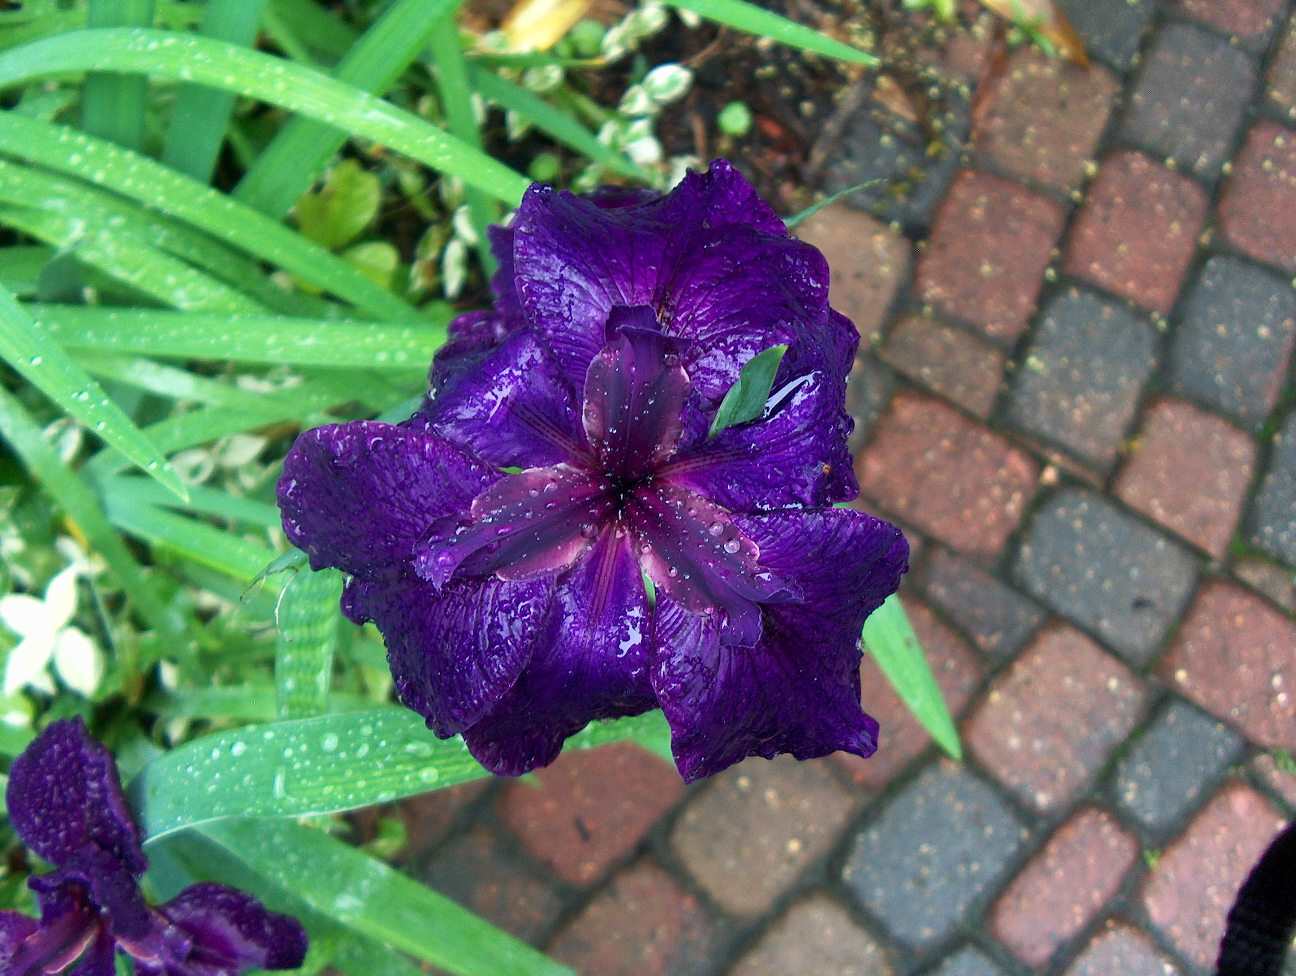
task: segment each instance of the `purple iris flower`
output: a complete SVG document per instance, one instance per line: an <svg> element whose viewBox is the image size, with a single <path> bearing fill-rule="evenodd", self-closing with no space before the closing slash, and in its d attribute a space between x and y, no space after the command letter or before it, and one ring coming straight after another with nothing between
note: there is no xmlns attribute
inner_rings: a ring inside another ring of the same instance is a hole
<svg viewBox="0 0 1296 976"><path fill-rule="evenodd" d="M131 957L137 976L236 976L251 968L288 969L301 966L307 947L306 933L294 918L269 912L249 894L214 883L193 884L164 905L153 907L145 903L137 882L148 867L135 825L129 813L111 752L88 736L80 717L51 722L12 764L6 798L10 821L28 847L55 867L52 872L29 879L41 909L40 921L14 911L0 911L0 971L7 976L47 976L71 970L73 976L115 976L115 950Z"/></svg>
<svg viewBox="0 0 1296 976"><path fill-rule="evenodd" d="M832 505L858 493L845 440L852 426L843 408L845 383L859 337L850 321L827 306L828 267L817 249L788 237L783 222L727 163L718 161L667 195L609 190L585 199L533 184L509 228L493 228L495 310L461 315L431 369L433 392L413 418L399 426L365 421L314 428L300 436L286 460L277 493L287 535L319 568L336 567L351 575L341 605L351 621L374 621L384 635L399 696L441 737L461 733L474 756L497 774L518 774L553 761L566 738L591 720L664 709L679 770L687 781L710 775L749 755L815 757L840 749L867 757L876 747L877 724L859 706L859 639L864 618L895 590L907 564L907 545L894 525ZM716 411L750 359L776 345L787 346L762 414L711 436Z"/></svg>

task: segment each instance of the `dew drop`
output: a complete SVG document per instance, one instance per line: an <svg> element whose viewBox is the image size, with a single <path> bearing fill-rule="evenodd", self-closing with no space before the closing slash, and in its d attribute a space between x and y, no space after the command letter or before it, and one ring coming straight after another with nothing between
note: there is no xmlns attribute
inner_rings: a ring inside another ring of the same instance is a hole
<svg viewBox="0 0 1296 976"><path fill-rule="evenodd" d="M230 752L232 756L237 757L241 756L246 752L247 748L246 744L241 741L236 741L230 745Z"/></svg>
<svg viewBox="0 0 1296 976"><path fill-rule="evenodd" d="M709 526L708 530L711 535L717 537L724 533L724 527L723 523L716 521Z"/></svg>
<svg viewBox="0 0 1296 976"><path fill-rule="evenodd" d="M672 578L678 577L679 573L678 569L674 567L670 567L668 570L668 576Z"/></svg>
<svg viewBox="0 0 1296 976"><path fill-rule="evenodd" d="M326 752L333 752L337 747L339 743L339 739L337 735L332 733L328 733L323 738L321 742L321 749Z"/></svg>
<svg viewBox="0 0 1296 976"><path fill-rule="evenodd" d="M594 537L597 533L597 527L593 524L585 524L580 528L580 533L583 538L590 539Z"/></svg>
<svg viewBox="0 0 1296 976"><path fill-rule="evenodd" d="M723 547L727 553L734 554L738 552L740 548L740 542L736 539L730 539L724 543Z"/></svg>

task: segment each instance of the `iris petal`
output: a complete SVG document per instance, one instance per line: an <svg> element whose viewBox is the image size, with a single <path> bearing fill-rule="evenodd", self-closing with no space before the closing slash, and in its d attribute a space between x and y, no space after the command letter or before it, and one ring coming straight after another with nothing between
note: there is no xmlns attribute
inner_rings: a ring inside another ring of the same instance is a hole
<svg viewBox="0 0 1296 976"><path fill-rule="evenodd" d="M191 946L184 958L177 960L168 967L166 976L207 976L214 973L241 973L250 968L271 969L289 969L301 966L307 949L305 932L295 919L269 911L255 898L247 893L212 883L199 883L186 888L174 899L159 908L161 915L187 935Z"/></svg>
<svg viewBox="0 0 1296 976"><path fill-rule="evenodd" d="M876 747L877 723L859 707L860 634L865 617L894 589L907 564L907 544L895 527L855 511L790 511L734 519L761 549L762 564L795 579L802 590L799 601L764 606L762 638L752 647L725 646L713 621L686 613L668 597L658 600L656 627L661 645L653 667L653 684L673 732L673 750L686 781L710 775L746 757L789 753L801 760L841 750L868 757Z"/></svg>
<svg viewBox="0 0 1296 976"><path fill-rule="evenodd" d="M464 738L474 756L488 768L501 775L517 775L547 764L557 757L565 739L592 720L642 713L656 704L647 673L651 635L651 615L639 567L624 538L608 526L590 553L559 581L549 613L536 640L534 656L512 689L482 720L464 732Z"/></svg>

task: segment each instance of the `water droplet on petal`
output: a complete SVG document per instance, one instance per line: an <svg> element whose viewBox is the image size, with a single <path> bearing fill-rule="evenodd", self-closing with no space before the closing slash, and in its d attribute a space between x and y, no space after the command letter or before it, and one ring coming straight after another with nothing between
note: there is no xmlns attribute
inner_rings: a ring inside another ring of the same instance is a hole
<svg viewBox="0 0 1296 976"><path fill-rule="evenodd" d="M723 549L730 554L734 554L738 552L740 548L740 542L736 539L730 539L724 543Z"/></svg>
<svg viewBox="0 0 1296 976"><path fill-rule="evenodd" d="M709 533L713 536L720 536L724 531L724 527L723 523L716 521L711 524L708 529Z"/></svg>

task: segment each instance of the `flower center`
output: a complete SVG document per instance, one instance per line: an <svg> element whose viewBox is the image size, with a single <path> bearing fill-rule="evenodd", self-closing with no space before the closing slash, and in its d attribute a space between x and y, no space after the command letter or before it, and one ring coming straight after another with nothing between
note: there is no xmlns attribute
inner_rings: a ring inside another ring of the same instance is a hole
<svg viewBox="0 0 1296 976"><path fill-rule="evenodd" d="M676 341L663 334L651 308L614 308L607 325L608 342L589 366L584 393L583 423L589 450L565 463L508 475L477 496L467 517L441 519L430 528L414 559L416 572L439 586L454 576L492 575L511 580L569 567L609 531L631 548L647 576L687 611L702 614L722 613L722 639L729 643L754 644L761 632L759 603L788 598L789 586L758 565L759 549L735 526L726 510L660 474L664 464L674 454L684 429L682 416L690 385L679 359Z"/></svg>

